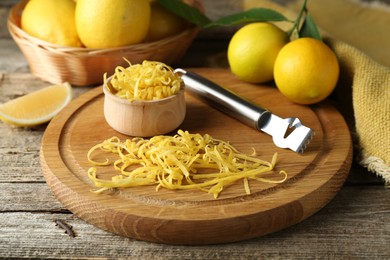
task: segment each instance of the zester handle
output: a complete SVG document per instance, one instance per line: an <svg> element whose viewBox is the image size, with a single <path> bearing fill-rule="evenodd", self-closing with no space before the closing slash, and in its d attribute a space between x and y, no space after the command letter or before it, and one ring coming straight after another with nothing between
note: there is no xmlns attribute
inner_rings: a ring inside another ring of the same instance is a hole
<svg viewBox="0 0 390 260"><path fill-rule="evenodd" d="M263 125L268 122L271 115L271 113L265 109L257 105L227 89L222 87L211 81L197 74L181 69L176 69L175 72L179 73L185 84L187 89L199 95L208 101L219 110L231 116L256 129L260 130Z"/></svg>

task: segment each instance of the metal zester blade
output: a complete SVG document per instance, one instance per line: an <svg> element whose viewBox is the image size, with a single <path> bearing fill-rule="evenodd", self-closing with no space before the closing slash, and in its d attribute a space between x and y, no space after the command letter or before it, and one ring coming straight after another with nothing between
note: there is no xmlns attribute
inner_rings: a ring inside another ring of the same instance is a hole
<svg viewBox="0 0 390 260"><path fill-rule="evenodd" d="M187 89L203 97L218 109L253 127L258 130L262 131L272 136L274 144L281 148L287 148L299 153L303 153L314 134L313 130L303 125L298 118L292 117L283 119L273 114L269 111L241 97L229 90L220 86L213 82L197 74L179 68L174 71L181 75Z"/></svg>

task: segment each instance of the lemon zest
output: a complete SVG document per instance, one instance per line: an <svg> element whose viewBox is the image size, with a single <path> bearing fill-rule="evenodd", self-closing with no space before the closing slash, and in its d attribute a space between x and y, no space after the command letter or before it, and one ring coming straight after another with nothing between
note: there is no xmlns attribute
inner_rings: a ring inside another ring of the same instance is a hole
<svg viewBox="0 0 390 260"><path fill-rule="evenodd" d="M129 61L125 59L129 66L125 68L121 66L117 66L111 80L109 81L106 74L104 74L104 84L110 84L116 92L114 94L122 98L124 98L130 101L139 100L156 100L163 99L178 93L182 85L182 78L176 73L175 73L171 67L161 62L144 60L141 64L136 64L132 65Z"/></svg>
<svg viewBox="0 0 390 260"><path fill-rule="evenodd" d="M191 134L187 131L179 130L175 136L155 136L149 139L138 138L126 139L123 143L116 137L110 138L92 147L87 154L88 160L91 164L102 167L112 164L119 174L114 176L110 180L97 177L97 167L91 167L88 171L88 176L95 186L101 189L94 191L99 193L112 188L121 188L150 185L156 185L156 190L163 188L174 190L181 190L196 189L210 193L217 199L223 188L243 179L245 194L250 194L249 180L254 180L266 183L276 184L284 182L287 178L287 172L283 171L278 172L284 177L278 180L262 174L272 172L277 162L277 153L274 154L270 162L239 152L229 143L212 137L207 134ZM112 162L108 159L102 162L91 159L97 150L117 154L119 158Z"/></svg>

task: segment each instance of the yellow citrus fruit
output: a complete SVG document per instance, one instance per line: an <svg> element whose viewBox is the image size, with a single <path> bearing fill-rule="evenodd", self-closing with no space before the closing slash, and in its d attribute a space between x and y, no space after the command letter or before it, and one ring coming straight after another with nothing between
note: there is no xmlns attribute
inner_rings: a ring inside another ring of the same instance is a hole
<svg viewBox="0 0 390 260"><path fill-rule="evenodd" d="M141 0L78 0L76 6L76 25L77 31L82 42L87 48L103 48L118 47L142 42L146 35L149 27L150 17L150 5L149 1Z"/></svg>
<svg viewBox="0 0 390 260"><path fill-rule="evenodd" d="M68 82L62 84L50 86L17 98L0 105L0 119L4 122L18 126L32 126L41 124L49 121L65 107L72 99L72 89Z"/></svg>
<svg viewBox="0 0 390 260"><path fill-rule="evenodd" d="M155 41L174 35L178 34L184 30L188 25L187 21L173 13L167 10L156 2L151 2L151 18L148 32L146 37L146 41Z"/></svg>
<svg viewBox="0 0 390 260"><path fill-rule="evenodd" d="M268 23L259 22L246 25L237 31L230 40L227 53L229 65L233 74L245 81L253 83L264 83L273 79L273 68L276 57L279 51L289 40L287 34L275 25Z"/></svg>
<svg viewBox="0 0 390 260"><path fill-rule="evenodd" d="M21 16L21 28L32 36L48 42L66 46L73 46L80 47L81 43L78 36L75 23L75 2L71 0L30 0L25 7Z"/></svg>
<svg viewBox="0 0 390 260"><path fill-rule="evenodd" d="M274 68L274 80L280 92L290 100L296 103L303 104L313 104L322 101L332 93L337 83L339 75L339 66L337 58L335 54L326 44L319 40L311 38L300 38L289 43L281 49L277 57Z"/></svg>

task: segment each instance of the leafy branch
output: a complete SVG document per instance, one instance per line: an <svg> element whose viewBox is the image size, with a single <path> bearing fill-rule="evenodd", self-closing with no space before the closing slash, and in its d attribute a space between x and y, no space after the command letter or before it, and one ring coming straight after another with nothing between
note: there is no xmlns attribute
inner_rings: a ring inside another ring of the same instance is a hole
<svg viewBox="0 0 390 260"><path fill-rule="evenodd" d="M271 9L265 8L253 8L246 11L231 15L223 17L215 21L213 21L205 25L204 28L208 28L218 26L228 26L251 22L256 22L279 21L289 21L285 16L278 12Z"/></svg>
<svg viewBox="0 0 390 260"><path fill-rule="evenodd" d="M293 27L288 31L288 35L291 37L292 34L295 30L297 33L299 38L302 37L310 37L322 40L321 34L320 33L314 21L307 8L307 0L304 0L300 10L298 14L297 18L294 22Z"/></svg>
<svg viewBox="0 0 390 260"><path fill-rule="evenodd" d="M296 20L292 21L287 18L282 14L274 10L266 8L254 8L235 14L226 16L213 21L196 8L189 5L179 0L155 0L161 5L168 10L196 25L204 29L220 26L229 26L252 22L274 22L283 21L292 23L292 28L287 32L290 38L295 31L298 37L309 37L321 40L322 38L313 18L310 14L307 8L307 0L304 0L297 17Z"/></svg>
<svg viewBox="0 0 390 260"><path fill-rule="evenodd" d="M159 4L168 10L177 15L202 28L206 26L210 23L212 22L209 18L196 8L187 4L180 0L156 0Z"/></svg>

